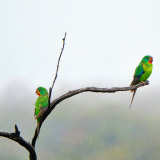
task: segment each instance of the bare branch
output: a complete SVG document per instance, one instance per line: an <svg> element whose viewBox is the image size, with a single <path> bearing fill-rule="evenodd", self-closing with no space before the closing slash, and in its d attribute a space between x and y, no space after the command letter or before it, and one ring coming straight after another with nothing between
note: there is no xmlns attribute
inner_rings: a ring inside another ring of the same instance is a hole
<svg viewBox="0 0 160 160"><path fill-rule="evenodd" d="M128 91L139 88L140 87L144 86L149 84L149 81L145 81L147 82L136 84L138 85L135 85L127 87L121 87L105 88L101 88L91 87L81 88L76 90L70 91L67 93L61 96L53 101L50 106L50 110L53 110L57 104L66 99L75 95L80 94L78 93L89 92L105 93L113 93L121 91Z"/></svg>
<svg viewBox="0 0 160 160"><path fill-rule="evenodd" d="M62 54L64 49L66 36L66 32L65 31L65 35L63 39L63 44L60 55L59 54L59 59L58 60L56 72L55 77L53 81L53 82L50 93L51 94L56 80L58 75L59 64L61 59ZM50 95L50 97L51 97L51 96Z"/></svg>
<svg viewBox="0 0 160 160"><path fill-rule="evenodd" d="M20 135L20 131L18 129L17 125L15 125L15 133L1 132L0 131L0 136L2 136L12 140L18 143L22 146L28 150L30 156L30 160L37 160L36 152L35 151L31 144L23 139Z"/></svg>
<svg viewBox="0 0 160 160"><path fill-rule="evenodd" d="M40 124L40 128L41 126L44 121L48 116L51 112L56 106L58 104L62 101L75 95L85 92L89 92L106 93L113 93L123 91L128 91L139 88L140 87L147 85L149 85L149 81L145 81L147 82L136 84L138 85L135 85L127 87L121 87L105 88L101 88L91 87L81 88L76 90L70 91L56 99L50 104L50 108L48 108L48 110L43 114ZM37 134L35 129L35 134L32 140L32 145L34 148L37 138Z"/></svg>
<svg viewBox="0 0 160 160"><path fill-rule="evenodd" d="M48 103L48 108L50 108L50 102L52 89L50 86L49 90L49 94Z"/></svg>

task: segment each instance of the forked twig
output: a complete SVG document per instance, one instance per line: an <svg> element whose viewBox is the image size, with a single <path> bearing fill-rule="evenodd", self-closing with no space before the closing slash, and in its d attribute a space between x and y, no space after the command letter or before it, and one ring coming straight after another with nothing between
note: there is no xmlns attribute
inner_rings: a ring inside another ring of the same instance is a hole
<svg viewBox="0 0 160 160"><path fill-rule="evenodd" d="M56 70L55 78L54 78L52 86L49 90L49 103L50 105L50 101L53 88L57 78L58 74L59 66L62 54L64 49L66 36L67 33L65 31L65 35L63 39L63 44L60 55L59 56ZM49 105L48 104L48 106L49 106Z"/></svg>

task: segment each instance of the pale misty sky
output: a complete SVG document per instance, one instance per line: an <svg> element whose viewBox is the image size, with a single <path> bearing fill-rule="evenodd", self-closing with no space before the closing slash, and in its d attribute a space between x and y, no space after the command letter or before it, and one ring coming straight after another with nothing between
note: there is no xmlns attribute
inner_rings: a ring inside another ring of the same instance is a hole
<svg viewBox="0 0 160 160"><path fill-rule="evenodd" d="M39 86L44 86L48 88L52 83L56 68L58 57L61 50L64 33L67 32L66 44L63 55L61 60L59 73L55 88L56 91L66 87L72 89L88 86L106 87L119 86L128 86L132 79L134 71L143 56L150 54L154 59L153 66L154 64L153 73L150 78L150 89L155 89L159 84L160 74L159 70L160 66L160 9L160 1L152 0L87 0L89 1L63 0L15 0L13 1L9 0L0 1L0 50L1 60L0 74L1 72L0 84L1 94L8 87L20 84L20 88L24 85L31 87L30 94Z"/></svg>

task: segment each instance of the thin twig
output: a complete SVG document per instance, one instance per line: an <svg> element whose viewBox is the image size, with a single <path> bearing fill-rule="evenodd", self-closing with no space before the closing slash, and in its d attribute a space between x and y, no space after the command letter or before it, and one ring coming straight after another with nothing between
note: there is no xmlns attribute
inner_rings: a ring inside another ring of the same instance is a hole
<svg viewBox="0 0 160 160"><path fill-rule="evenodd" d="M50 86L49 90L49 94L48 103L48 110L50 107L50 102L52 89Z"/></svg>
<svg viewBox="0 0 160 160"><path fill-rule="evenodd" d="M59 64L61 59L62 54L64 49L66 36L67 33L65 31L65 35L63 39L63 44L60 55L59 56L59 57L56 70L55 78L54 78L52 86L50 92L50 98L51 98L52 91L56 80L58 75ZM49 100L50 100L51 99L49 99Z"/></svg>
<svg viewBox="0 0 160 160"><path fill-rule="evenodd" d="M62 46L60 54L58 60L57 65L56 72L52 85L53 86L49 88L49 92L48 105L48 109L50 106L50 101L53 88L56 81L58 75L59 65L63 51L64 50L66 35L67 34L66 31L63 39L62 38L63 42L63 46Z"/></svg>
<svg viewBox="0 0 160 160"><path fill-rule="evenodd" d="M30 160L37 160L36 152L35 151L31 144L23 139L20 135L20 131L18 129L17 125L15 125L15 133L1 132L0 131L0 136L2 136L12 140L18 143L22 146L28 150L29 154Z"/></svg>
<svg viewBox="0 0 160 160"><path fill-rule="evenodd" d="M40 124L40 128L41 126L44 121L55 107L62 101L75 95L85 92L89 92L104 93L113 93L123 91L128 91L139 88L140 87L147 85L149 85L149 83L147 80L146 82L137 84L138 85L135 85L127 87L121 87L105 88L101 88L91 87L81 88L76 90L70 91L56 99L50 104L50 108L45 112L42 118ZM37 138L37 134L35 129L35 134L32 140L32 145L34 148Z"/></svg>

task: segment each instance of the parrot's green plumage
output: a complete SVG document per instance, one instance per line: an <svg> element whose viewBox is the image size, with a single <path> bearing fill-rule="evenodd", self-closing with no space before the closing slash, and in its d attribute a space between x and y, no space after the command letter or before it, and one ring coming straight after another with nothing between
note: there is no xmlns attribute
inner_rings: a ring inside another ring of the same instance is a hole
<svg viewBox="0 0 160 160"><path fill-rule="evenodd" d="M37 95L39 96L36 101L35 104L35 119L37 119L37 134L39 134L39 126L41 118L41 117L46 110L48 106L48 99L49 97L47 89L46 89L43 87L38 87L36 90Z"/></svg>
<svg viewBox="0 0 160 160"><path fill-rule="evenodd" d="M143 83L143 82L147 81L147 80L151 74L152 72L152 68L153 64L152 66L153 58L151 56L147 55L146 57L145 55L137 67L134 73L133 80L131 84L132 85L130 86L135 85L139 83ZM137 89L133 89L135 90L132 90L133 94L130 106L131 109L131 105L132 103Z"/></svg>

